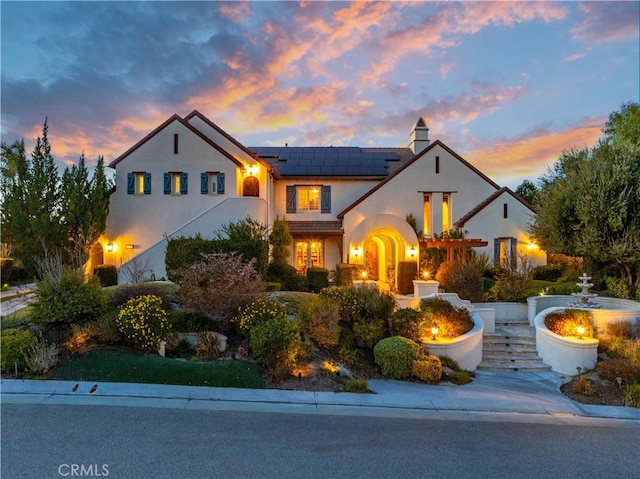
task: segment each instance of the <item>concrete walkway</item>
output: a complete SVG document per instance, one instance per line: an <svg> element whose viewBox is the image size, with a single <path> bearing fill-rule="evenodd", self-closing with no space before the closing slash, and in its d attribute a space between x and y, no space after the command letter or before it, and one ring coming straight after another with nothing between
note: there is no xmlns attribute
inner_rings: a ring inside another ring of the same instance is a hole
<svg viewBox="0 0 640 479"><path fill-rule="evenodd" d="M583 405L570 400L558 390L562 382L561 375L552 372L530 373L478 372L476 378L471 384L463 386L430 385L392 380L371 380L368 384L373 394L367 394L224 388L138 384L27 380L4 380L0 382L2 403L64 404L181 408L185 409L230 410L316 414L448 418L481 414L502 417L506 420L565 421L573 418L608 419L619 420L640 428L640 408Z"/></svg>
<svg viewBox="0 0 640 479"><path fill-rule="evenodd" d="M35 293L33 292L34 284L28 284L9 288L7 291L0 292L0 298L3 300L0 303L0 316L4 316L23 308L36 301Z"/></svg>

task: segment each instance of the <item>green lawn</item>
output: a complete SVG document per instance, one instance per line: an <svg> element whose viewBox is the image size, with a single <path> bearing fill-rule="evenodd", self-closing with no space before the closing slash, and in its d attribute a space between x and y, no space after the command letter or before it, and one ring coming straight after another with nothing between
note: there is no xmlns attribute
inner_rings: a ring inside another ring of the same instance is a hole
<svg viewBox="0 0 640 479"><path fill-rule="evenodd" d="M147 356L116 349L94 349L63 362L48 375L48 379L88 381L143 383L183 385L248 388L258 389L265 387L259 368L253 363L242 361L216 361L204 363L187 362L154 356Z"/></svg>
<svg viewBox="0 0 640 479"><path fill-rule="evenodd" d="M32 306L28 306L2 317L1 322L1 326L2 330L16 328L24 322L28 320Z"/></svg>

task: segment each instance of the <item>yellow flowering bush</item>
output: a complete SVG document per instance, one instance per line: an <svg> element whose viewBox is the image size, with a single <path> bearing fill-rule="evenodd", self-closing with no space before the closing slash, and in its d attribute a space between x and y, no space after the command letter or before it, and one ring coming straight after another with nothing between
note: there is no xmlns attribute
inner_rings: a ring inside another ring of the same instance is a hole
<svg viewBox="0 0 640 479"><path fill-rule="evenodd" d="M285 305L277 301L265 299L261 299L239 308L236 318L236 322L239 330L245 334L249 332L253 326L275 318L287 318L287 310Z"/></svg>
<svg viewBox="0 0 640 479"><path fill-rule="evenodd" d="M133 298L123 305L119 313L117 321L118 328L123 334L128 342L144 350L157 350L159 346L160 341L165 338L169 330L169 324L167 319L167 315L163 307L162 299L154 295L145 295Z"/></svg>

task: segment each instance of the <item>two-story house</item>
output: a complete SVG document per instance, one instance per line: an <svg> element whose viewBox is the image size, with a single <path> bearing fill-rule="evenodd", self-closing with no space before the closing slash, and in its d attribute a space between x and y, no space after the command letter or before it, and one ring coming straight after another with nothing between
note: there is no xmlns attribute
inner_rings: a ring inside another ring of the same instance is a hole
<svg viewBox="0 0 640 479"><path fill-rule="evenodd" d="M196 110L185 117L172 116L110 164L116 171L116 188L112 195L106 232L92 253L91 266L103 263L119 265L121 273L133 267L145 270L145 276L166 277L164 258L167 238L199 234L208 239L223 225L249 217L270 227L277 216L286 218L293 238L290 261L302 273L308 266L321 266L333 271L338 262L363 264L372 279L393 283L399 261L419 261L419 246L445 246L450 252L470 245L487 252L498 263L522 254L528 255L536 265L545 263L546 255L531 243L526 229L535 213L531 206L507 188L502 188L440 141L429 142L427 123L420 117L411 131L407 148L315 147L246 147ZM465 229L467 240L443 241L435 237L455 227ZM405 219L410 213L416 219L418 235ZM127 282L126 276L120 273L119 282Z"/></svg>

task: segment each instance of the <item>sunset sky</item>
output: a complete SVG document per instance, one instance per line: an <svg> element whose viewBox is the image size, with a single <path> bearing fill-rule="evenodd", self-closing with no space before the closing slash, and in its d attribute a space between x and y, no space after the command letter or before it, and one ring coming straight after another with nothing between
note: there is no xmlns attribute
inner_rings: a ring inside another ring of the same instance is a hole
<svg viewBox="0 0 640 479"><path fill-rule="evenodd" d="M628 101L639 101L639 2L311 2L1 2L1 138L8 143L24 138L29 152L47 117L53 153L62 165L73 163L83 150L90 165L101 155L110 162L174 113L185 116L195 108L246 145L339 146L407 146L412 125L422 115L428 123L431 140L439 139L500 184L514 188L524 179L535 180L566 148L594 145L609 114Z"/></svg>

